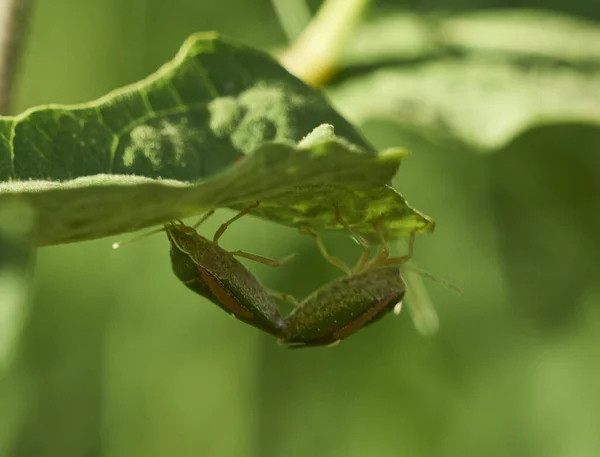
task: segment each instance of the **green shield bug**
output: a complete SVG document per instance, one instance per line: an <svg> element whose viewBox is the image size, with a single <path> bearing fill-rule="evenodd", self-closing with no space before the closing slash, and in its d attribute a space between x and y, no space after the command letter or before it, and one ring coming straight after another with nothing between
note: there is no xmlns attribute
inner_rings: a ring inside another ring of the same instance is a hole
<svg viewBox="0 0 600 457"><path fill-rule="evenodd" d="M221 225L211 241L197 233L196 228L213 214L214 210L208 211L192 228L179 221L168 223L160 231L165 231L171 244L170 254L172 267L175 276L191 290L206 298L236 318L277 337L282 337L286 332L286 324L271 296L287 298L286 294L279 294L265 289L253 275L234 256L242 257L271 266L280 266L296 256L292 255L278 262L261 256L240 251L228 251L218 246L218 241L230 224L258 206L258 202L246 208L232 218ZM115 242L114 249L120 245Z"/></svg>
<svg viewBox="0 0 600 457"><path fill-rule="evenodd" d="M288 333L281 341L293 348L313 346L332 345L351 335L360 329L378 320L397 306L404 296L405 288L398 267L388 266L373 269L336 280L322 287L301 302L295 310L287 317Z"/></svg>
<svg viewBox="0 0 600 457"><path fill-rule="evenodd" d="M218 240L230 224L244 215L257 206L256 204L245 209L222 225L217 231L211 241L198 234L194 227L187 226L180 222L166 225L165 230L171 244L171 260L174 273L188 288L208 299L238 319L277 337L285 334L286 324L271 297L280 295L265 289L258 281L234 256L244 257L270 266L279 266L292 259L295 255L289 256L281 261L276 261L241 251L228 251L218 246ZM210 216L214 211L210 211L197 223L196 227Z"/></svg>
<svg viewBox="0 0 600 457"><path fill-rule="evenodd" d="M390 257L388 245L379 226L381 219L374 224L381 242L379 250L375 257L370 261L370 248L366 241L352 230L343 220L336 208L336 218L351 234L363 248L363 253L355 267L351 269L340 260L328 254L318 234L310 229L303 230L313 237L326 260L345 271L349 275L323 286L300 303L286 319L288 327L286 336L279 340L293 348L313 346L332 345L351 335L362 328L377 321L391 310L400 311L400 303L404 296L406 287L400 275L400 266L411 257L414 241L414 236L409 237L409 254L399 257Z"/></svg>

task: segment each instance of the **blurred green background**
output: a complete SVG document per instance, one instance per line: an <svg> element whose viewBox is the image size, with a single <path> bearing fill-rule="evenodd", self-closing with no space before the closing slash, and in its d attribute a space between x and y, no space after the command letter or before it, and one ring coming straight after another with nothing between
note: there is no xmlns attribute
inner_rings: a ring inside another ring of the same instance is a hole
<svg viewBox="0 0 600 457"><path fill-rule="evenodd" d="M442 326L434 337L419 336L407 313L385 319L332 349L284 350L270 337L236 321L180 284L170 271L167 239L160 234L112 251L112 239L39 249L33 295L22 339L0 385L0 456L22 457L307 456L595 456L600 454L600 159L600 128L575 123L531 129L494 154L483 155L464 147L446 147L390 122L370 122L361 129L378 148L402 145L411 151L394 184L411 203L437 221L436 233L418 238L414 263L464 289L463 298L428 283ZM47 102L71 103L91 100L116 87L138 80L172 57L190 32L216 30L265 49L285 45L285 37L269 0L221 0L215 3L183 0L37 0L14 111ZM294 230L247 217L231 227L222 240L224 248L241 249L277 259L295 251L300 257L292 264L277 269L247 264L268 287L303 296L339 273L323 261L312 241ZM588 0L543 2L531 0L528 7L549 7L589 18L600 17L600 3ZM331 251L351 263L360 250L344 233L330 233L323 236ZM449 3L433 0L404 4L409 7L455 9L515 5L509 0ZM233 212L220 210L200 232L208 236ZM399 4L389 0L376 2L375 8Z"/></svg>

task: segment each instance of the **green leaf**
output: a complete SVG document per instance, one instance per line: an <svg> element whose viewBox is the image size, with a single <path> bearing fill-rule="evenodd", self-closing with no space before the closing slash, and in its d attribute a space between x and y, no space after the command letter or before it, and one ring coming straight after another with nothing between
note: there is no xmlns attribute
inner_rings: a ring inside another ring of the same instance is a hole
<svg viewBox="0 0 600 457"><path fill-rule="evenodd" d="M432 19L425 15L403 12L394 12L388 14L377 16L363 24L349 41L342 62L343 66L379 65L387 62L400 61L407 61L429 57L441 51L440 45L435 39Z"/></svg>
<svg viewBox="0 0 600 457"><path fill-rule="evenodd" d="M344 69L330 92L337 107L354 123L363 123L371 119L393 120L405 128L412 129L448 146L453 143L483 151L498 150L533 127L575 122L597 126L600 119L600 27L595 23L544 11L506 9L448 15L418 14L389 11L372 19L361 28L347 49Z"/></svg>
<svg viewBox="0 0 600 457"><path fill-rule="evenodd" d="M600 64L600 28L597 23L567 16L548 11L516 9L482 11L453 16L446 19L437 31L446 46L457 48L464 52L480 53L484 55L495 53L516 58L545 58L575 64Z"/></svg>
<svg viewBox="0 0 600 457"><path fill-rule="evenodd" d="M326 208L316 205L317 211L311 211L311 200L323 185L334 183L348 185L356 182L381 184L389 181L396 172L402 152L392 151L375 156L355 153L345 147L345 143L338 140L331 140L306 149L283 144L266 144L222 172L199 183L184 183L176 181L117 175L99 175L79 178L65 182L24 181L0 184L2 199L8 201L25 202L35 208L40 222L33 241L38 245L43 245L86 240L138 229L174 219L189 216L211 207L239 207L258 200L272 209L266 215L280 221L285 220L293 210L288 199L282 199L281 194L299 193L297 201L308 204L307 212L311 218L301 220L302 225L318 225L323 228L336 228L320 221L334 213L335 192L328 192L332 205ZM382 195L383 201L371 201L367 193L361 204L396 212L393 200ZM428 228L432 223L423 217L423 222ZM394 237L404 236L404 231L398 231ZM396 195L391 189L383 188L390 195ZM385 223L398 224L390 217ZM296 225L295 220L289 220L290 225ZM311 190L307 193L304 189L307 185ZM261 208L253 214L261 215Z"/></svg>
<svg viewBox="0 0 600 457"><path fill-rule="evenodd" d="M600 76L598 72L583 73L572 69L541 65L533 69L476 60L446 59L440 61L407 67L399 67L380 70L348 81L331 90L332 99L338 108L353 122L362 123L370 119L392 119L404 127L418 130L423 134L437 136L443 141L454 140L482 150L498 149L525 131L537 125L577 122L600 126Z"/></svg>
<svg viewBox="0 0 600 457"><path fill-rule="evenodd" d="M600 61L600 28L596 23L543 10L499 9L448 15L432 14L419 14L392 10L375 16L363 24L348 44L343 61L345 66L368 65L374 66L394 62L407 62L417 59L444 57L459 53L519 59L528 58L540 58L573 64L598 65Z"/></svg>
<svg viewBox="0 0 600 457"><path fill-rule="evenodd" d="M379 241L373 229L372 222L384 215L384 233L387 239L394 239L404 237L414 233L420 234L432 231L435 225L432 220L407 204L406 200L390 186L385 186L368 189L359 189L352 187L329 184L297 189L274 196L261 205L260 211L265 217L282 224L300 227L308 226L318 230L346 230L335 220L335 212L331 210L337 205L344 220L371 241Z"/></svg>
<svg viewBox="0 0 600 457"><path fill-rule="evenodd" d="M211 34L197 34L188 39L174 60L144 80L109 94L94 102L71 106L52 105L31 109L16 117L0 117L0 201L28 204L37 214L37 229L32 237L36 246L86 240L139 229L175 218L182 218L212 207L238 207L257 200L265 201L274 219L296 226L294 221L286 220L290 211L268 198L298 190L303 197L300 201L315 220L301 223L327 228L331 225L319 219L328 219L334 208L311 209L304 188L327 184L363 188L381 187L391 181L405 153L399 149L377 155L374 150L351 125L332 109L322 93L310 88L289 73L267 54ZM419 219L420 232L433 229L432 221L405 207L408 218ZM392 211L393 192L387 189L386 204L374 202L374 206ZM401 223L390 215L386 223L400 228ZM404 236L403 230L389 229L391 237ZM333 202L336 193L329 192Z"/></svg>
<svg viewBox="0 0 600 457"><path fill-rule="evenodd" d="M188 39L174 60L144 80L109 94L94 102L71 106L50 105L31 109L18 116L0 118L0 180L65 180L98 174L132 174L189 181L200 179L215 173L267 141L286 141L297 142L320 124L329 123L335 126L337 135L366 151L374 152L357 131L331 108L322 94L310 88L289 73L267 54L219 37L215 34L197 34Z"/></svg>

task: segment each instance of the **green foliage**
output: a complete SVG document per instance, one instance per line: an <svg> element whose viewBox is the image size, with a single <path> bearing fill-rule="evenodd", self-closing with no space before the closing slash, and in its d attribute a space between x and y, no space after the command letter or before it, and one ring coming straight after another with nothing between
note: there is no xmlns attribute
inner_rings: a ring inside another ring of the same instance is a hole
<svg viewBox="0 0 600 457"><path fill-rule="evenodd" d="M483 58L500 57L507 59L539 58L575 65L593 65L600 60L600 30L595 22L542 10L521 9L483 10L451 14L420 14L405 12L388 12L378 15L361 27L348 44L344 60L346 66L367 65L408 61L412 59L433 58L449 54L464 54Z"/></svg>
<svg viewBox="0 0 600 457"><path fill-rule="evenodd" d="M530 129L540 126L575 122L600 126L600 28L592 23L544 12L508 10L499 12L483 12L443 17L431 17L406 14L390 15L366 25L349 46L346 58L347 77L330 91L334 102L348 118L358 123L376 119L393 120L405 128L416 130L445 144L455 143L482 151L496 151Z"/></svg>
<svg viewBox="0 0 600 457"><path fill-rule="evenodd" d="M197 34L188 39L175 59L145 80L112 93L95 102L72 106L53 105L28 110L19 116L0 119L0 203L17 202L36 210L38 227L31 236L36 246L86 240L133 230L196 214L206 208L235 207L259 200L265 202L265 210L254 213L289 225L333 228L327 220L335 204L341 205L349 223L363 223L365 236L373 233L364 215L375 210L389 212L386 221L390 238L405 236L410 231L424 232L433 229L433 222L410 208L392 188L360 191L390 182L404 153L398 149L377 156L358 132L331 108L323 96L288 73L267 54L211 34ZM337 137L331 127L324 122L334 123ZM312 203L315 195L320 195L317 205Z"/></svg>
<svg viewBox="0 0 600 457"><path fill-rule="evenodd" d="M265 143L274 142L298 142L313 129L326 122L335 124L338 135L368 152L373 152L356 131L328 105L323 96L287 73L279 64L266 54L219 37L215 34L197 34L187 40L174 60L143 81L111 93L95 102L74 106L50 106L30 109L18 116L1 118L0 157L0 176L4 181L27 180L47 180L62 181L98 174L134 175L184 181L194 181L214 174Z"/></svg>
<svg viewBox="0 0 600 457"><path fill-rule="evenodd" d="M422 91L422 107L443 108L449 124L417 123L409 116L367 120L352 108L342 115L366 121L360 129L378 151L398 144L412 152L392 182L411 202L436 217L436 234L416 238L415 263L461 287L463 298L430 287L440 320L439 332L430 339L417 334L405 311L363 330L334 348L288 351L276 345L272 338L237 322L181 285L170 270L167 239L158 235L113 251L109 239L41 248L39 252L30 314L9 371L0 381L0 455L9 457L144 456L184 455L290 457L311 455L444 457L459 456L598 456L600 335L600 237L599 128L582 101L579 83L591 84L590 103L595 100L593 83L598 66L596 25L566 18L571 29L530 16L526 34L523 20L500 10L451 18L433 14L415 15L414 46L402 34L411 31L394 11L384 11L391 28L374 27L373 56L386 45L389 57L350 61L327 90L342 107L337 91L350 84L360 93L369 87L367 72L382 72L418 87L413 75L421 74L443 102ZM282 47L282 36L268 2L153 0L78 2L55 0L38 2L19 92L19 109L54 101L74 102L91 99L144 76L171 57L175 48L193 31L214 29L260 47ZM257 218L244 218L229 228L221 243L225 249L242 249L276 259L298 251L294 264L276 269L247 264L265 286L303 298L339 273L325 263L312 241L295 230ZM459 63L465 63L465 76L475 68L494 68L511 79L498 79L483 70L464 96L437 91L431 81L435 70L441 86L460 79ZM353 265L361 251L340 231L322 234L331 253ZM554 0L553 5L600 15L595 2ZM527 94L517 107L498 109L496 95L513 93ZM223 210L201 228L208 237L233 213ZM568 114L531 125L547 101L556 104L552 112ZM472 30L441 37L439 20ZM502 84L501 91L485 86L486 78ZM446 9L448 2L417 3ZM380 105L381 97L371 97L369 109ZM573 84L556 84L565 74ZM403 46L404 58L390 55ZM478 130L488 120L495 128Z"/></svg>
<svg viewBox="0 0 600 457"><path fill-rule="evenodd" d="M344 84L332 91L333 97L341 110L357 123L372 119L392 119L406 127L421 131L426 135L437 136L440 142L460 142L483 151L497 150L527 130L542 125L577 122L600 126L600 71L587 75L569 68L531 69L478 60L446 59L411 67L380 70Z"/></svg>

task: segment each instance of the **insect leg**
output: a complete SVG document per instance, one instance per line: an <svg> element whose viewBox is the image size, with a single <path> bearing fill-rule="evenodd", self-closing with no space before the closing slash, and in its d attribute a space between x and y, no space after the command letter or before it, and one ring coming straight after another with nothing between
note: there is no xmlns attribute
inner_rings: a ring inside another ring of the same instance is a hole
<svg viewBox="0 0 600 457"><path fill-rule="evenodd" d="M381 266L398 265L405 263L411 258L413 254L415 236L414 232L410 234L408 245L408 251L407 255L393 257L389 257L389 246L382 230L380 224L383 219L382 217L373 224L380 241L380 247L378 252L371 262L367 265L367 269Z"/></svg>
<svg viewBox="0 0 600 457"><path fill-rule="evenodd" d="M414 233L411 233L409 238L408 245L408 252L406 255L394 257L389 257L383 260L379 265L398 265L406 263L413 255L415 235Z"/></svg>
<svg viewBox="0 0 600 457"><path fill-rule="evenodd" d="M282 259L278 261L254 254L248 253L244 251L231 251L230 253L236 256L246 258L266 265L273 266L281 266L288 262L292 260L296 257L296 254L291 254Z"/></svg>
<svg viewBox="0 0 600 457"><path fill-rule="evenodd" d="M306 227L302 227L304 228L300 228L300 232L310 235L316 243L322 255L328 262L344 271L346 274L351 275L352 271L343 261L335 257L330 255L327 251L318 233L311 229Z"/></svg>
<svg viewBox="0 0 600 457"><path fill-rule="evenodd" d="M380 224L383 222L384 216L379 217L373 224L373 226L379 238L380 244L378 251L376 255L368 265L367 268L372 268L381 264L381 262L389 257L389 246L386 239Z"/></svg>
<svg viewBox="0 0 600 457"><path fill-rule="evenodd" d="M354 267L352 271L355 273L362 270L369 259L371 254L370 251L370 246L368 242L361 236L357 233L345 222L341 216L340 211L338 206L336 206L336 219L351 235L356 241L363 249L363 253Z"/></svg>
<svg viewBox="0 0 600 457"><path fill-rule="evenodd" d="M257 202L248 206L238 213L238 214L222 224L216 232L213 238L213 242L217 243L220 238L226 230L233 222L242 217L248 213L253 209L257 208L259 206L259 202Z"/></svg>
<svg viewBox="0 0 600 457"><path fill-rule="evenodd" d="M339 339L327 344L319 341L315 342L309 342L291 343L287 343L283 340L279 339L280 344L286 344L288 349L299 349L315 347L319 347L326 346L327 348L332 347L337 345L342 341Z"/></svg>
<svg viewBox="0 0 600 457"><path fill-rule="evenodd" d="M271 290L272 289L265 289L270 296L286 301L287 301L297 307L299 304L298 300L292 295Z"/></svg>
<svg viewBox="0 0 600 457"><path fill-rule="evenodd" d="M195 229L201 225L204 222L211 216L214 214L215 210L213 208L202 215L201 217L192 227Z"/></svg>

